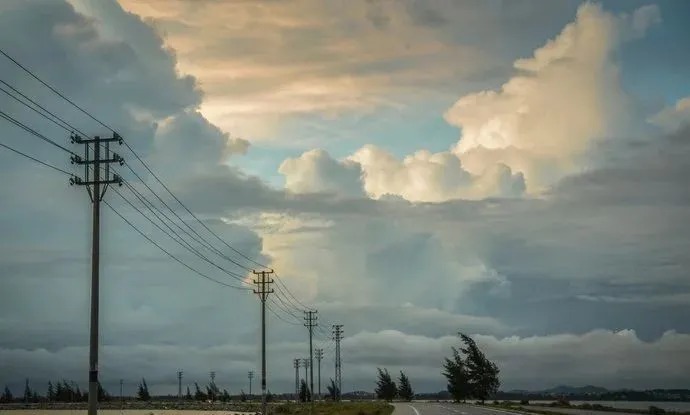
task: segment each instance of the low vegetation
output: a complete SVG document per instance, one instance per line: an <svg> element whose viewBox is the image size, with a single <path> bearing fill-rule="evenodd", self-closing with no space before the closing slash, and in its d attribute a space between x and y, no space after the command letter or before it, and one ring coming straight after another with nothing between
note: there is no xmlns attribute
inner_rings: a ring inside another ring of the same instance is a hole
<svg viewBox="0 0 690 415"><path fill-rule="evenodd" d="M339 403L314 403L314 408L313 415L388 415L392 414L394 407L388 404L380 402L362 402L358 403L354 402L343 402ZM293 415L305 415L310 414L310 405L306 404L299 405L293 404L284 404L274 407L271 412L276 414Z"/></svg>

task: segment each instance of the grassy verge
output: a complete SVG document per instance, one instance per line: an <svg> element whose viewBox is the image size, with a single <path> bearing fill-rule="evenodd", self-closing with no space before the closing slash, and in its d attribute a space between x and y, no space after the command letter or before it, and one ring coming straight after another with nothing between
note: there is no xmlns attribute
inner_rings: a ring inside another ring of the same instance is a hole
<svg viewBox="0 0 690 415"><path fill-rule="evenodd" d="M562 415L564 413L548 409L553 408L575 409L593 411L625 413L634 413L646 415L690 415L690 412L686 412L666 411L660 408L652 406L647 409L631 409L617 408L596 404L585 403L580 405L560 404L532 404L532 406L539 406L540 410L532 407L526 408L521 404L514 402L505 401L500 403L486 404L489 406L499 409L504 409L516 412L537 414L542 415Z"/></svg>
<svg viewBox="0 0 690 415"><path fill-rule="evenodd" d="M388 415L392 414L394 407L386 403L370 402L343 402L341 403L315 403L314 408L313 415ZM271 414L282 415L306 415L310 413L309 405L305 404L282 404L271 408Z"/></svg>

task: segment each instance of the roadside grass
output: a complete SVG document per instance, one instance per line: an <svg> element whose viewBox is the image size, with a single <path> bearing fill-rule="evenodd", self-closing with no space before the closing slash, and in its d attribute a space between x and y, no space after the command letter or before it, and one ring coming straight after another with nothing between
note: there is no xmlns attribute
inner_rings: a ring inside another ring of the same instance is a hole
<svg viewBox="0 0 690 415"><path fill-rule="evenodd" d="M619 413L634 413L648 415L690 415L690 412L685 412L667 411L651 405L648 409L632 409L616 408L599 404L593 404L585 403L578 405L572 405L568 403L532 404L532 406L538 406L544 409L526 408L524 406L530 403L505 401L485 405L496 408L508 410L515 412L527 414L550 415L565 415L561 412L550 410L548 408L560 408Z"/></svg>
<svg viewBox="0 0 690 415"><path fill-rule="evenodd" d="M388 415L392 414L394 407L390 404L379 402L342 402L340 403L315 403L314 408L313 415ZM279 415L306 415L310 413L310 404L282 404L271 408L271 413Z"/></svg>

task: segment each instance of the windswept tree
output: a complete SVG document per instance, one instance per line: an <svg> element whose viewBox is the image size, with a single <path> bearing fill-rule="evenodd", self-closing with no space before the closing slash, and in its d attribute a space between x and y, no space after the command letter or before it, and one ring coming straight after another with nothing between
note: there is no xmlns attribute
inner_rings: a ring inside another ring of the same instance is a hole
<svg viewBox="0 0 690 415"><path fill-rule="evenodd" d="M189 386L186 387L186 392L185 399L189 401L191 401L193 398L190 391Z"/></svg>
<svg viewBox="0 0 690 415"><path fill-rule="evenodd" d="M55 391L55 389L51 381L49 381L48 384L47 392L46 396L49 402L55 401L56 396Z"/></svg>
<svg viewBox="0 0 690 415"><path fill-rule="evenodd" d="M207 399L206 395L202 392L197 382L195 382L195 392L194 399L198 401L203 401Z"/></svg>
<svg viewBox="0 0 690 415"><path fill-rule="evenodd" d="M448 390L455 401L465 400L470 397L484 401L497 392L500 385L498 367L486 357L476 344L473 339L462 333L458 333L465 346L459 350L453 346L452 350L453 354L452 359L446 358L444 364L444 369L442 373L448 380Z"/></svg>
<svg viewBox="0 0 690 415"><path fill-rule="evenodd" d="M24 392L23 399L25 403L29 403L33 400L33 396L32 391L30 387L29 381L30 380L26 379Z"/></svg>
<svg viewBox="0 0 690 415"><path fill-rule="evenodd" d="M2 396L0 396L0 401L4 403L10 403L12 402L14 398L8 386L5 386Z"/></svg>
<svg viewBox="0 0 690 415"><path fill-rule="evenodd" d="M333 379L331 377L330 381L330 385L327 386L327 388L329 399L334 400L332 401L337 401L340 394L339 388L338 387Z"/></svg>
<svg viewBox="0 0 690 415"><path fill-rule="evenodd" d="M306 380L302 379L300 386L300 394L299 392L301 402L307 402L311 400L311 393L307 384Z"/></svg>
<svg viewBox="0 0 690 415"><path fill-rule="evenodd" d="M107 392L102 386L100 382L98 382L98 400L99 402L103 402L110 401L111 397L110 396Z"/></svg>
<svg viewBox="0 0 690 415"><path fill-rule="evenodd" d="M144 378L142 378L142 382L140 383L138 387L137 398L142 401L148 401L151 399L146 382Z"/></svg>
<svg viewBox="0 0 690 415"><path fill-rule="evenodd" d="M398 394L399 398L405 401L410 401L413 399L414 395L409 379L401 370L398 385Z"/></svg>
<svg viewBox="0 0 690 415"><path fill-rule="evenodd" d="M377 398L385 400L389 402L396 398L397 394L397 387L395 383L386 369L377 368L378 372L378 377L376 391Z"/></svg>
<svg viewBox="0 0 690 415"><path fill-rule="evenodd" d="M443 366L444 368L442 373L446 378L448 382L447 389L455 402L464 401L470 397L470 392L469 375L465 366L465 362L459 352L455 347L452 347L453 356L452 359L446 358Z"/></svg>
<svg viewBox="0 0 690 415"><path fill-rule="evenodd" d="M227 389L223 389L222 398L223 402L229 402L231 401L231 397Z"/></svg>

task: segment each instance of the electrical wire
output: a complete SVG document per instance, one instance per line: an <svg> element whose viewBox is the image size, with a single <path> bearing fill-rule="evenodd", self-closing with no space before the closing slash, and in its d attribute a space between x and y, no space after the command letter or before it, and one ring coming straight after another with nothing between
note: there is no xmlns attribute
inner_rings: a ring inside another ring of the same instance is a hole
<svg viewBox="0 0 690 415"><path fill-rule="evenodd" d="M157 243L140 230L114 208L105 200L102 201L118 216L140 235L148 241L157 247L172 259L196 274L206 279L223 286L234 289L246 291L251 290L250 288L232 285L223 282L213 278L193 268L172 254Z"/></svg>
<svg viewBox="0 0 690 415"><path fill-rule="evenodd" d="M1 110L0 111L0 116L9 122L31 134L56 147L72 155L76 155L77 154L63 146L40 133L18 120Z"/></svg>
<svg viewBox="0 0 690 415"><path fill-rule="evenodd" d="M44 166L52 169L69 176L73 177L73 174L53 165L47 163L27 154L22 152L0 142L0 146L17 154L31 160Z"/></svg>

